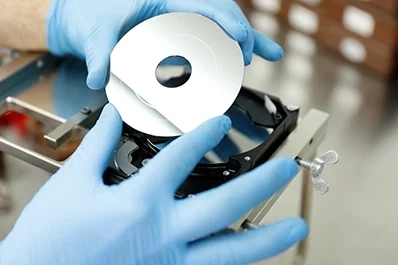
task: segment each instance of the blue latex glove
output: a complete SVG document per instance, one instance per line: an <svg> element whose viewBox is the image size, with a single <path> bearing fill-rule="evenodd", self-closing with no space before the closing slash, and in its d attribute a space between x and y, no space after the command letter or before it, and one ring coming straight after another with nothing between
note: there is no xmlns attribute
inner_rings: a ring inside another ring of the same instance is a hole
<svg viewBox="0 0 398 265"><path fill-rule="evenodd" d="M110 54L120 38L134 26L151 17L170 12L195 12L214 20L233 38L240 43L244 56L245 65L250 64L253 52L266 60L275 61L281 59L283 52L282 48L273 41L258 31L251 28L250 24L237 3L231 0L117 0L113 1L105 0L53 0L49 11L48 26L48 43L50 51L57 55L63 56L67 54L72 54L86 60L88 71L87 83L90 88L97 89L103 88L107 82Z"/></svg>
<svg viewBox="0 0 398 265"><path fill-rule="evenodd" d="M122 123L120 116L112 105L107 105L95 127L89 132L82 144L68 161L41 189L23 211L15 226L0 246L0 265L72 265L105 265L114 264L121 265L154 264L171 265L190 264L248 264L277 255L308 235L306 223L300 219L290 219L262 228L244 233L205 237L210 234L221 230L237 220L253 207L271 196L290 181L299 169L293 159L275 159L242 176L222 186L200 194L193 198L180 200L175 200L173 194L203 155L217 145L230 128L230 120L224 116L212 119L191 132L172 142L134 176L118 185L105 186L102 181L102 174L121 135ZM231 203L238 199L240 203ZM199 238L203 240L191 241Z"/></svg>

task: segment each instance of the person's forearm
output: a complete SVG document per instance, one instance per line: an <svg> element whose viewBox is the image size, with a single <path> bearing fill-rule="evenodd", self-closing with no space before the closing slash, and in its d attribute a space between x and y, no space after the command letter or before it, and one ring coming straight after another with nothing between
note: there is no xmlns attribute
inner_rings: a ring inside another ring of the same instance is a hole
<svg viewBox="0 0 398 265"><path fill-rule="evenodd" d="M25 51L30 51L47 50L46 31L46 26L47 14L51 1L52 0L0 0L0 46L4 46L15 49Z"/></svg>

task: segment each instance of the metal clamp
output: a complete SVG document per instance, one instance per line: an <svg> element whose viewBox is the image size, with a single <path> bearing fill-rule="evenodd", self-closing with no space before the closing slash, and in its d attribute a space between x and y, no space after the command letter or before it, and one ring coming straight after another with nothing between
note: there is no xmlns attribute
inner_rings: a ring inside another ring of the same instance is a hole
<svg viewBox="0 0 398 265"><path fill-rule="evenodd" d="M311 162L303 160L299 158L296 159L299 165L304 168L309 170L309 175L311 179L315 189L318 193L322 195L327 193L330 189L329 184L320 176L323 172L325 165L331 165L336 164L339 160L339 156L337 152L333 150L330 150L317 157Z"/></svg>
<svg viewBox="0 0 398 265"><path fill-rule="evenodd" d="M57 149L61 146L69 141L74 137L75 137L79 130L77 130L79 126L89 129L91 129L94 125L99 116L102 109L105 104L103 101L99 104L94 104L91 106L84 108L79 112L48 134L44 136L47 145L53 149Z"/></svg>
<svg viewBox="0 0 398 265"><path fill-rule="evenodd" d="M329 184L321 177L321 173L322 174L326 164L330 165L335 164L339 161L339 156L337 152L333 150L330 150L317 157L311 162L303 160L297 157L296 160L300 166L308 170L309 170L309 175L312 181L315 190L321 195L326 194L329 190ZM258 229L264 226L254 222L246 220L242 224L242 228L246 230L251 230Z"/></svg>

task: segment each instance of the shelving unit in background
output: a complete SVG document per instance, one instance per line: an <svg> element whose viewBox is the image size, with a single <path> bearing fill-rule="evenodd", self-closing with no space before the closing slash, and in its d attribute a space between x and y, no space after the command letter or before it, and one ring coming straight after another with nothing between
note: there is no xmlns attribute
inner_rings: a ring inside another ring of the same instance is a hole
<svg viewBox="0 0 398 265"><path fill-rule="evenodd" d="M397 73L398 65L398 0L303 0L241 0L241 6L250 6L255 10L273 15L292 28L314 38L324 48L347 61L384 79L388 79Z"/></svg>

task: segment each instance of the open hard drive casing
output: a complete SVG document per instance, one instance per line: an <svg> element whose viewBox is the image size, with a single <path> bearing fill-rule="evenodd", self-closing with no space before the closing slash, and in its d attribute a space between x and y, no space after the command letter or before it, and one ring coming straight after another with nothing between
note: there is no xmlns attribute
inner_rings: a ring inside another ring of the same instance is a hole
<svg viewBox="0 0 398 265"><path fill-rule="evenodd" d="M199 163L176 192L175 197L181 199L214 188L240 176L267 161L295 128L297 124L299 114L299 110L289 110L278 98L262 93L255 91L243 86L233 105L246 113L253 124L273 130L271 134L258 146L250 150L237 155L230 156L228 161L224 163ZM161 150L155 145L168 142L170 138L154 137L138 131L124 124L122 137L108 168L104 174L104 183L108 185L117 184L128 178L133 177L135 173ZM272 101L276 108L276 113L270 113L265 106L265 97L267 97ZM177 82L172 79L167 82Z"/></svg>

